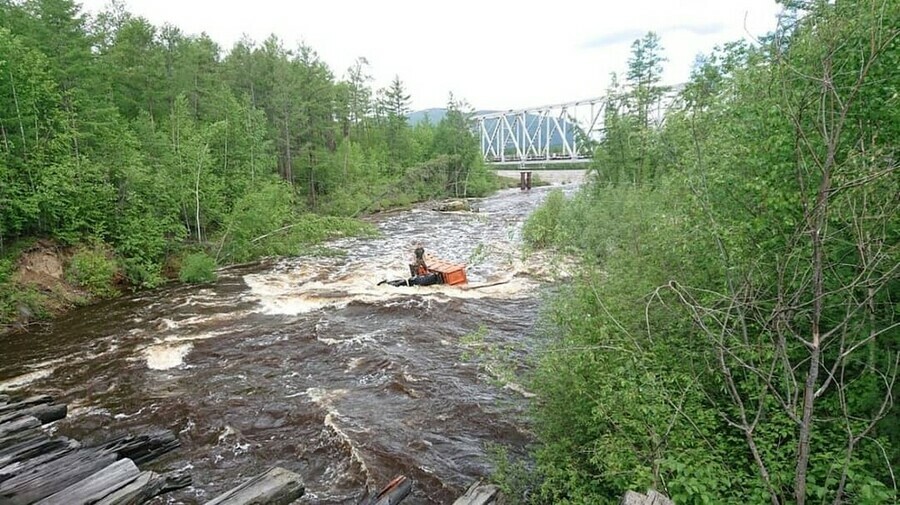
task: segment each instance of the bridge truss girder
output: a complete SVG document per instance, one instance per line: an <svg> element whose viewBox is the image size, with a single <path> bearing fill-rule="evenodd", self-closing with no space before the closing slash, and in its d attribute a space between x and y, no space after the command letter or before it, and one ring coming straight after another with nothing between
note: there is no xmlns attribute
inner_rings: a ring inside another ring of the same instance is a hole
<svg viewBox="0 0 900 505"><path fill-rule="evenodd" d="M579 101L533 108L477 115L473 118L481 140L481 150L485 163L505 163L530 164L582 162L591 159L594 141L598 140L602 124L602 119L607 100L605 96Z"/></svg>

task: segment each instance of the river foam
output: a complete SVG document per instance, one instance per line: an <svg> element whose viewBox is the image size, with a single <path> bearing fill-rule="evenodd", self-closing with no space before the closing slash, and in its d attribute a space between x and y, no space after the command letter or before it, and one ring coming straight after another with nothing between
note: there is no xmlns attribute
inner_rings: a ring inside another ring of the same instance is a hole
<svg viewBox="0 0 900 505"><path fill-rule="evenodd" d="M179 344L158 344L152 345L143 350L143 355L148 368L154 370L168 370L182 365L185 358L194 345L190 343L183 343Z"/></svg>

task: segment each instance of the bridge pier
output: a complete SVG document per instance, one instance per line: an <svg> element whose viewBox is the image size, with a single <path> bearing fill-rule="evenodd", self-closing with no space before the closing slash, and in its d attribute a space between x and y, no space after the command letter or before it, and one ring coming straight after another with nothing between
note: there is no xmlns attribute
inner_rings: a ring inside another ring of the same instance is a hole
<svg viewBox="0 0 900 505"><path fill-rule="evenodd" d="M523 191L531 189L532 183L532 172L530 171L520 170L520 189Z"/></svg>

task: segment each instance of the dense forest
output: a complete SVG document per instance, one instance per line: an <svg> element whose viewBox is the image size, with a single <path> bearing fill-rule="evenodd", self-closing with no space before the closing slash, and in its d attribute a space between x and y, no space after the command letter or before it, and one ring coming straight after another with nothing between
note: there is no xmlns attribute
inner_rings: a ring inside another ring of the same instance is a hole
<svg viewBox="0 0 900 505"><path fill-rule="evenodd" d="M353 216L434 197L484 195L497 184L479 160L477 143L467 126L468 105L450 96L447 115L437 124L406 124L410 98L398 76L386 89L373 90L367 59L361 58L339 78L310 47L287 48L275 35L262 42L243 39L226 52L206 35L189 35L170 25L158 27L129 13L116 1L104 12L88 16L73 0L0 0L0 325L20 312L41 312L47 293L14 284L17 254L39 238L72 251L65 277L95 295L113 295L116 286L155 286L179 272L186 281L208 278L216 265L244 261L268 254L296 254L303 246L337 234L370 231Z"/></svg>
<svg viewBox="0 0 900 505"><path fill-rule="evenodd" d="M613 79L605 116L606 134L597 146L592 182L571 199L555 192L526 224L525 235L532 248L555 248L583 259L573 282L552 303L547 316L554 323L531 384L539 396L534 415L539 440L532 465L502 463L500 480L512 497L535 503L615 503L625 490L659 489L681 504L702 503L896 503L900 440L900 417L894 404L900 347L900 175L900 2L887 0L785 1L778 29L757 41L731 43L697 60L690 79L666 111L658 104L669 91L659 81L665 58L661 40L652 33L634 43L626 75Z"/></svg>
<svg viewBox="0 0 900 505"><path fill-rule="evenodd" d="M690 81L676 91L663 86L664 42L652 32L634 43L626 73L612 78L590 181L572 199L554 191L524 226L528 248L555 250L580 259L571 282L546 304L547 336L533 368L535 450L527 462L499 461L496 478L512 501L553 504L616 503L625 490L659 489L679 503L896 503L900 442L900 418L894 405L900 346L900 3L895 0L780 0L785 10L776 31L756 40L731 43L697 59ZM19 255L40 241L66 251L66 279L92 296L111 296L124 287L153 287L176 275L187 281L209 279L217 265L298 253L331 236L373 232L355 216L430 198L485 195L498 184L484 167L467 121L468 105L450 96L447 115L438 123L407 124L410 97L399 76L387 88L375 90L364 57L338 76L308 46L290 47L274 36L262 41L242 40L226 51L206 35L185 34L173 26L158 27L114 4L104 12L88 16L73 0L0 0L0 324L45 310L54 293L17 283Z"/></svg>

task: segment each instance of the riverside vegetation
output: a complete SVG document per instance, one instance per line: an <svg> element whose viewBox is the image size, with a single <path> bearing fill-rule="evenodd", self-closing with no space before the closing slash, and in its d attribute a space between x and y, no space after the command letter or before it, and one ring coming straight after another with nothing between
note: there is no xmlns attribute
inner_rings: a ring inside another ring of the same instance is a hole
<svg viewBox="0 0 900 505"><path fill-rule="evenodd" d="M339 79L310 47L287 48L274 35L261 43L243 39L226 52L206 35L188 35L171 25L159 27L129 13L117 2L95 16L86 15L73 0L0 0L0 326L24 314L43 316L58 293L55 288L35 288L19 275L22 252L39 245L64 251L65 279L89 297L112 297L123 287L153 287L174 276L186 281L210 280L217 265L246 261L266 255L291 255L335 235L374 233L355 216L430 198L485 195L498 184L480 161L477 143L467 125L468 106L450 96L447 115L438 123L407 124L409 95L398 77L386 89L372 90L367 60L361 58Z"/></svg>
<svg viewBox="0 0 900 505"><path fill-rule="evenodd" d="M653 113L666 90L659 84L664 55L658 38L652 33L634 43L624 83L614 77L605 119L606 135L597 147L593 181L570 199L554 193L526 224L525 235L532 248L555 248L583 258L576 282L552 300L546 314L555 328L535 366L532 388L538 395L534 413L538 441L531 463L501 461L501 482L512 498L529 503L615 503L625 490L656 488L680 503L856 503L896 503L900 439L900 418L894 405L900 335L900 265L900 177L900 2L879 0L783 1L784 13L777 30L753 43L731 43L697 60L691 78L664 116Z"/></svg>

